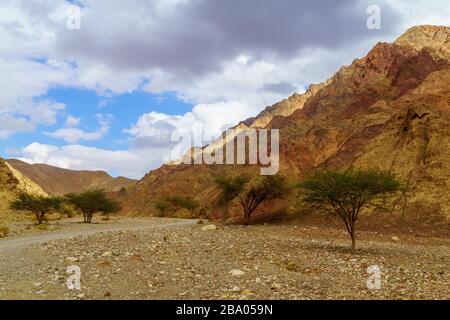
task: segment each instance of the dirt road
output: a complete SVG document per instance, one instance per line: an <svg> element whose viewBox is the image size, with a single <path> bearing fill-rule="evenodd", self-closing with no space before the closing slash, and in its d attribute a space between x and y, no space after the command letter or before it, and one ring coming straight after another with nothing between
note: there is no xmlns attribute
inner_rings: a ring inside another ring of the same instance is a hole
<svg viewBox="0 0 450 320"><path fill-rule="evenodd" d="M92 224L86 224L70 221L65 223L61 231L42 233L35 235L31 235L8 238L0 240L0 251L10 249L16 250L33 244L36 244L54 240L60 240L83 236L93 235L97 233L107 232L128 231L135 231L163 227L172 227L196 224L198 220L194 219L129 219L116 221L112 224L106 223L100 224L96 223ZM70 225L70 229L66 227Z"/></svg>

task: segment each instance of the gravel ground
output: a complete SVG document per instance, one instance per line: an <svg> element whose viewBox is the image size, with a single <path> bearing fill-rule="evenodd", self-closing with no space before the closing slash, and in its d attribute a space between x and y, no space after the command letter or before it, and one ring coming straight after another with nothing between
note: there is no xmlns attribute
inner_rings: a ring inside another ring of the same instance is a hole
<svg viewBox="0 0 450 320"><path fill-rule="evenodd" d="M206 225L186 224L192 221L179 225L180 220L162 219L146 219L145 221L119 222L128 230L118 231L118 221L109 223L114 230L99 229L97 233L74 234L69 238L50 240L44 238L16 246L7 246L0 239L0 299L450 299L450 238L429 238L410 235L383 235L365 232L359 234L358 251L352 254L348 249L349 241L346 234L339 230L325 230L312 227L263 225L246 227L238 226L218 226L217 230L201 230ZM66 271L69 265L79 266L81 273L81 290L69 290L66 283L68 275ZM381 289L368 289L367 282L368 277L367 268L375 264L381 269ZM86 228L98 228L94 225Z"/></svg>

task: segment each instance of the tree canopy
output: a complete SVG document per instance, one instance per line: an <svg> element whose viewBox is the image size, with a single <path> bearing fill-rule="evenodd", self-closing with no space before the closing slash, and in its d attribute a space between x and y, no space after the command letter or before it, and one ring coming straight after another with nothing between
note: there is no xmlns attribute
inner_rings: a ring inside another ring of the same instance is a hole
<svg viewBox="0 0 450 320"><path fill-rule="evenodd" d="M355 249L356 229L356 222L362 209L372 206L385 197L402 189L400 182L396 180L395 176L387 171L372 169L365 170L361 169L348 169L346 170L327 170L317 171L307 178L299 185L303 190L303 201L305 202L327 210L338 217L344 222L346 229L349 233L352 241L352 249Z"/></svg>
<svg viewBox="0 0 450 320"><path fill-rule="evenodd" d="M10 203L10 209L18 211L28 211L34 213L37 219L38 224L42 224L46 215L52 213L57 210L61 209L62 200L60 197L50 196L35 195L24 192L20 192L17 196L15 200Z"/></svg>
<svg viewBox="0 0 450 320"><path fill-rule="evenodd" d="M120 209L118 203L108 198L105 193L101 190L91 190L82 193L76 194L69 194L65 196L67 202L71 204L82 212L84 219L84 223L91 223L94 213L100 212L108 214L116 212Z"/></svg>
<svg viewBox="0 0 450 320"><path fill-rule="evenodd" d="M252 214L263 202L283 197L288 191L284 178L277 175L271 176L258 176L251 179L249 176L225 177L219 177L215 179L216 184L221 190L221 194L219 198L219 203L226 206L231 200L238 199L243 208L244 222L248 226Z"/></svg>

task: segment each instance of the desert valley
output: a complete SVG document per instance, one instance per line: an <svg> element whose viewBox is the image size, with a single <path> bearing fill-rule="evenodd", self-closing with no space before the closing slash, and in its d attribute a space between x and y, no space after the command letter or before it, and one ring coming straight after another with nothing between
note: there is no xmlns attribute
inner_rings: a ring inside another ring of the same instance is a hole
<svg viewBox="0 0 450 320"><path fill-rule="evenodd" d="M44 164L31 164L15 159L0 159L0 299L446 299L450 297L450 27L425 25L410 28L393 43L376 43L367 55L341 68L330 78L322 83L312 85L302 94L296 93L267 108L256 117L245 119L233 128L233 139L251 129L279 129L279 177L283 178L283 191L274 196L269 195L253 206L246 202L261 182L272 192L278 182L258 175L261 164L239 165L168 163L137 180L120 177L115 178L102 171L78 171L59 168ZM389 172L402 187L381 199L382 205L362 206L355 230L334 216L310 206L304 194L309 185L305 183L316 172L349 172L353 170ZM83 223L82 206L73 201L48 212L41 224L36 224L35 215L31 210L13 210L11 204L21 193L31 195L37 199L63 198L68 194L77 195L100 189L106 200L118 205L114 210L94 210L92 223ZM221 139L187 152L188 159L202 156L203 152L224 148ZM69 288L67 268L71 266L79 267L81 279L79 288ZM378 268L380 286L373 288L369 285L373 268ZM355 231L356 248L350 248L349 231ZM238 188L237 192L228 198L225 186Z"/></svg>

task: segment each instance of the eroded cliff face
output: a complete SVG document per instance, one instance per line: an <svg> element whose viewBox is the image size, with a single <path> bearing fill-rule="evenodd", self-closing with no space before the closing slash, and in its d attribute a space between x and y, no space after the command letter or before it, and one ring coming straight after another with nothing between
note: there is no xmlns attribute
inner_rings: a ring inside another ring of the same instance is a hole
<svg viewBox="0 0 450 320"><path fill-rule="evenodd" d="M365 57L355 60L350 66L342 67L335 75L325 82L312 88L303 95L296 94L264 111L255 118L244 121L240 126L262 128L279 128L281 140L280 149L281 173L293 180L299 180L316 168L376 167L393 170L410 188L394 201L393 211L401 215L431 215L450 216L450 198L448 194L450 179L450 131L450 60L449 27L420 26L410 29L394 43L378 43ZM180 165L163 167L150 173L135 185L130 188L122 198L125 210L151 213L152 201L169 193L194 196L209 208L213 206L217 193L213 181L214 174L225 172L241 172L255 169L247 166L227 166Z"/></svg>
<svg viewBox="0 0 450 320"><path fill-rule="evenodd" d="M8 221L10 217L9 203L15 196L19 191L24 191L32 194L41 195L46 195L46 193L36 184L24 176L19 172L11 167L7 162L0 158L0 225L3 222Z"/></svg>

